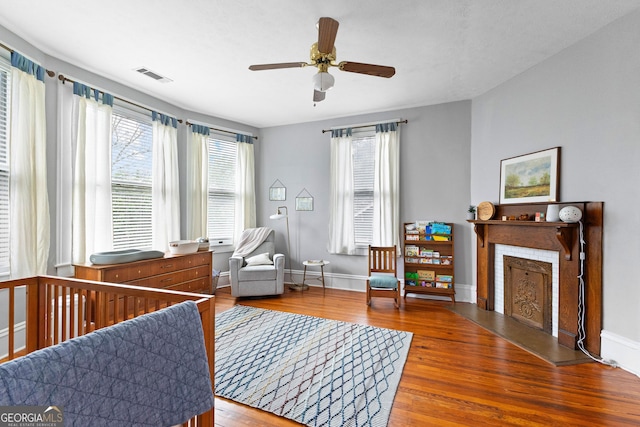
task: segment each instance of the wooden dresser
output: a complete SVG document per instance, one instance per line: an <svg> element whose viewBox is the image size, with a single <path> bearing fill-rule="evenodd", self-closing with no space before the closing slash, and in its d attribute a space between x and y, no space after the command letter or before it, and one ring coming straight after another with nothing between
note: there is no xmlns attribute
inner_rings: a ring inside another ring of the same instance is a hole
<svg viewBox="0 0 640 427"><path fill-rule="evenodd" d="M212 284L212 270L213 262L212 251L199 251L195 253L182 255L175 255L168 253L162 258L158 258L118 264L102 265L87 264L75 265L75 278L104 282L119 283L180 291L204 293L209 294L213 293Z"/></svg>

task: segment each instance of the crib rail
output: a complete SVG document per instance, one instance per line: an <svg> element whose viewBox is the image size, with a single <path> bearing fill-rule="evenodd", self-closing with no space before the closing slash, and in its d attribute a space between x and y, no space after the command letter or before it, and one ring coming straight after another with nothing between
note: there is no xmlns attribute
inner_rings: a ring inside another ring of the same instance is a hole
<svg viewBox="0 0 640 427"><path fill-rule="evenodd" d="M212 385L214 381L214 296L208 295L133 286L122 284L114 284L50 276L38 276L29 278L0 282L0 313L4 312L7 306L6 315L0 314L0 330L4 333L0 337L0 363L34 351L123 321L143 314L152 312L171 305L190 300L196 302L201 317ZM192 419L183 425L191 427L213 425L213 408L211 410Z"/></svg>

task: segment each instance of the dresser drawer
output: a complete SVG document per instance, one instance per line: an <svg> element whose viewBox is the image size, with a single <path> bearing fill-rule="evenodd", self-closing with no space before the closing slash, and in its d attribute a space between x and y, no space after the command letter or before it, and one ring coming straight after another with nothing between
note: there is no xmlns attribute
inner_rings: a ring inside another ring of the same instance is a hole
<svg viewBox="0 0 640 427"><path fill-rule="evenodd" d="M154 276L172 272L185 268L188 260L183 257L171 257L157 260L150 264L151 271L151 275Z"/></svg>
<svg viewBox="0 0 640 427"><path fill-rule="evenodd" d="M191 256L186 260L187 264L185 267L191 267L203 265L211 265L212 259L211 252L207 251L205 252L199 252Z"/></svg>
<svg viewBox="0 0 640 427"><path fill-rule="evenodd" d="M211 293L210 284L210 280L207 278L201 278L194 280L190 281L183 284L183 290L187 292L201 293L205 293L209 294Z"/></svg>
<svg viewBox="0 0 640 427"><path fill-rule="evenodd" d="M114 283L124 283L150 276L151 274L151 267L149 263L138 263L134 264L105 270L103 274L103 281Z"/></svg>
<svg viewBox="0 0 640 427"><path fill-rule="evenodd" d="M130 267L124 267L120 268L115 268L103 271L103 275L101 281L113 283L123 283L129 280L130 271Z"/></svg>
<svg viewBox="0 0 640 427"><path fill-rule="evenodd" d="M157 275L134 281L129 282L129 284L145 287L160 288L168 288L170 287L188 280L188 276L186 271L178 271L169 273Z"/></svg>
<svg viewBox="0 0 640 427"><path fill-rule="evenodd" d="M185 280L192 280L204 277L209 277L212 273L211 269L209 265L200 266L186 270L185 269L186 276Z"/></svg>

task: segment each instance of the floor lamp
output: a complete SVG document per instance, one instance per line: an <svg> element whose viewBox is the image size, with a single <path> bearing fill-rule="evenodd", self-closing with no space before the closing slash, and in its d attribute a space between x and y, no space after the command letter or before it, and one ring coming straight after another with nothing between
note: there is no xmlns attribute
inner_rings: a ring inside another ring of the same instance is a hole
<svg viewBox="0 0 640 427"><path fill-rule="evenodd" d="M290 237L288 215L288 208L285 206L281 206L277 208L277 212L269 217L272 219L277 219L275 220L286 219L287 239L288 250L290 277L290 279L293 283L288 286L292 290L297 290L302 291L308 289L308 285L302 284L297 284L294 279L292 273L290 252L291 250ZM282 212L284 209L284 213Z"/></svg>

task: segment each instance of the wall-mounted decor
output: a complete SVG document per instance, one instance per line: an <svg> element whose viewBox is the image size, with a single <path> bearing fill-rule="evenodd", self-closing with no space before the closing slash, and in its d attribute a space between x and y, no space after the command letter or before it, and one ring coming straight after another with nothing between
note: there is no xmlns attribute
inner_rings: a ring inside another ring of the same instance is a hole
<svg viewBox="0 0 640 427"><path fill-rule="evenodd" d="M500 193L499 199L501 204L541 202L553 202L558 200L560 157L560 146L550 149L502 160L501 159Z"/></svg>
<svg viewBox="0 0 640 427"><path fill-rule="evenodd" d="M314 200L311 194L304 188L296 197L296 211L313 211L314 207L313 202Z"/></svg>
<svg viewBox="0 0 640 427"><path fill-rule="evenodd" d="M276 180L269 189L269 200L274 201L282 201L286 200L286 188L277 178Z"/></svg>

